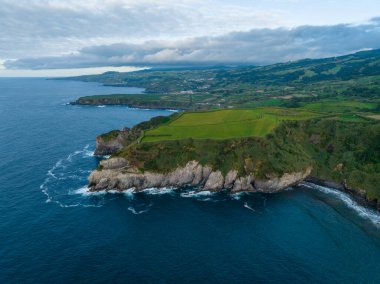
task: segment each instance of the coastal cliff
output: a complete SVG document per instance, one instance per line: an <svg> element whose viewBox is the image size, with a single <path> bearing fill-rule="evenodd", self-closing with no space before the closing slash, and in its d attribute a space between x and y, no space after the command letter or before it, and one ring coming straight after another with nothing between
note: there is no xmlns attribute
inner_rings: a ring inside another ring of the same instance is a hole
<svg viewBox="0 0 380 284"><path fill-rule="evenodd" d="M227 190L233 192L277 192L313 176L324 185L348 192L363 203L379 209L380 192L379 153L380 124L376 121L352 122L344 122L328 118L299 121L283 121L270 133L264 137L239 137L227 139L213 139L173 138L169 135L164 135L148 130L158 125L165 130L169 124L174 122L175 131L182 131L181 116L167 118L156 118L140 124L123 134L119 131L107 133L97 144L97 153L111 152L115 149L111 159L101 161L97 170L92 173L89 179L89 186L92 191L117 189L121 191L132 188L137 191L152 187L156 188L194 186L201 190L216 191ZM122 134L125 140L119 140Z"/></svg>
<svg viewBox="0 0 380 284"><path fill-rule="evenodd" d="M124 147L125 143L126 140L130 133L130 129L126 127L122 130L114 130L106 134L101 135L96 138L96 149L94 155L97 156L103 156L110 155L120 150Z"/></svg>
<svg viewBox="0 0 380 284"><path fill-rule="evenodd" d="M227 191L231 193L248 192L254 192L271 193L278 192L304 181L331 188L348 193L360 204L374 208L380 212L380 202L376 199L369 199L365 190L350 188L345 181L339 182L324 180L311 176L312 171L312 167L308 167L304 170L298 172L286 173L281 176L272 176L265 179L256 179L253 173L246 176L239 177L237 170L230 170L225 176L219 170L213 171L210 166L203 166L197 161L190 161L183 167L178 167L172 171L167 173L149 172L142 172L131 166L128 161L123 158L116 157L103 160L99 163L102 170L94 170L89 177L89 187L90 191L116 190L121 191L132 189L136 192L151 188L169 188L167 187L179 188L187 186L192 186L197 187L199 191L207 191L214 192Z"/></svg>
<svg viewBox="0 0 380 284"><path fill-rule="evenodd" d="M102 170L96 170L92 172L89 178L90 191L111 190L125 190L133 188L137 192L151 187L159 188L172 187L195 186L203 190L216 192L217 191L228 190L233 193L242 192L277 192L302 181L311 174L312 168L308 167L303 171L291 173L286 173L281 176L273 176L265 180L260 179L256 179L253 173L246 176L238 176L237 170L230 170L225 176L218 170L214 171L210 166L203 166L197 161L190 161L183 167L179 167L167 173L149 172L151 171L142 172L135 168L130 166L127 160L120 158L112 158L100 162Z"/></svg>
<svg viewBox="0 0 380 284"><path fill-rule="evenodd" d="M158 125L166 122L176 115L175 112L173 115L168 117L162 116L158 116L153 118L148 121L140 123L131 128L125 127L121 130L113 130L107 133L100 135L96 137L96 149L94 155L97 156L104 156L111 155L121 150L125 147L133 143L139 139L144 131L152 128Z"/></svg>

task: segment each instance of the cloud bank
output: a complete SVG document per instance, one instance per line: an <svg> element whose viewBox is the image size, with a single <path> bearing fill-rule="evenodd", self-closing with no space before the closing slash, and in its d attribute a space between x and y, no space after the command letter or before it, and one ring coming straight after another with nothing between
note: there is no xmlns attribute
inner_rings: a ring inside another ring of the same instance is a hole
<svg viewBox="0 0 380 284"><path fill-rule="evenodd" d="M132 42L136 43L151 39L186 38L198 35L219 34L237 30L247 30L247 27L274 27L284 23L279 21L279 12L268 12L258 8L247 9L243 6L207 0L87 0L80 1L73 0L0 0L0 58L18 58L28 56L56 55L74 52L86 46L94 45Z"/></svg>
<svg viewBox="0 0 380 284"><path fill-rule="evenodd" d="M161 66L235 64L255 64L259 65L290 61L305 58L320 58L340 55L367 49L373 49L380 48L380 18L375 18L362 25L343 24L328 26L302 26L294 28L259 29L241 32L231 32L224 35L195 37L177 40L150 40L139 43L118 43L107 45L95 45L82 48L76 53L66 55L19 59L5 62L5 66L10 69L44 69L90 67L115 66Z"/></svg>
<svg viewBox="0 0 380 284"><path fill-rule="evenodd" d="M380 11L379 0L320 0L233 0L115 0L0 0L0 68L8 68L0 73L5 75L7 70L39 70L54 69L135 66L166 66L232 64L267 64L305 58L316 58L340 55L365 49L380 48L379 39L380 21L378 17L368 21Z"/></svg>

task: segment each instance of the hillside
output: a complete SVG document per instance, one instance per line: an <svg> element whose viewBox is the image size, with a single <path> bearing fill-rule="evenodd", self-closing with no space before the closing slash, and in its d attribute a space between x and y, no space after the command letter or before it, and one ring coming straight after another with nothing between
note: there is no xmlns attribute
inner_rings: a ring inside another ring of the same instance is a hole
<svg viewBox="0 0 380 284"><path fill-rule="evenodd" d="M128 86L145 88L148 94L142 95L129 95L117 94L117 88L114 96L94 96L81 98L75 103L82 104L124 104L139 107L154 107L192 109L204 109L237 107L288 106L296 107L308 102L331 100L363 100L373 102L379 102L380 94L380 50L372 50L344 56L324 59L307 59L294 62L283 63L266 66L255 66L215 68L195 70L193 69L149 70L127 73L108 72L100 75L73 77L64 79L98 82L113 86Z"/></svg>

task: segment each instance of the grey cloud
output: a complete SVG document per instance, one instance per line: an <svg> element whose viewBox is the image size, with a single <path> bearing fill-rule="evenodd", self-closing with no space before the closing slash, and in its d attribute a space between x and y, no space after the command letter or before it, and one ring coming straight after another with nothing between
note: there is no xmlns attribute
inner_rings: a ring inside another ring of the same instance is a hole
<svg viewBox="0 0 380 284"><path fill-rule="evenodd" d="M195 11L182 12L178 6L160 5L160 2L132 1L130 6L125 5L126 1L109 1L103 4L99 1L88 1L83 5L78 5L73 1L26 1L20 0L16 1L0 0L0 58L17 58L27 53L39 56L44 53L58 54L82 47L84 43L112 42L126 36L136 39L154 36L164 36L169 33L174 35L182 32L186 22L191 22L190 19L197 16ZM91 2L95 3L92 8Z"/></svg>
<svg viewBox="0 0 380 284"><path fill-rule="evenodd" d="M291 29L280 28L276 29L255 29L248 32L233 32L222 36L212 37L200 37L178 41L149 41L139 44L119 44L92 46L83 48L76 54L55 57L31 58L20 59L15 61L6 61L5 66L12 69L44 69L113 66L123 66L127 65L140 66L210 65L217 64L266 64L289 61L304 58L317 58L341 55L360 50L380 48L380 18L374 18L368 24L358 25L345 24L330 26L303 26Z"/></svg>
<svg viewBox="0 0 380 284"><path fill-rule="evenodd" d="M108 0L88 0L84 1L72 0L0 0L0 59L30 56L57 55L75 51L88 45L111 44L121 42L139 42L149 39L188 37L208 33L223 33L227 31L238 30L242 27L256 25L270 25L278 18L270 13L263 14L254 10L245 9L240 7L217 5L211 1L189 0ZM218 8L218 13L209 12Z"/></svg>

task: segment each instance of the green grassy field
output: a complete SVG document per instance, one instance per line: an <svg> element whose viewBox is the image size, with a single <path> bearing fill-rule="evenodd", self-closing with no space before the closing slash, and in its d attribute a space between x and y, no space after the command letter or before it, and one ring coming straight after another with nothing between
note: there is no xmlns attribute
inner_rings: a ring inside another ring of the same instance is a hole
<svg viewBox="0 0 380 284"><path fill-rule="evenodd" d="M375 110L379 104L372 102L349 101L320 101L322 102L308 103L301 107L307 110L319 112L334 113L341 113L355 111L361 111L365 110L368 111Z"/></svg>
<svg viewBox="0 0 380 284"><path fill-rule="evenodd" d="M288 120L303 120L318 117L318 113L300 109L268 108L260 108L256 109L246 109L222 110L203 112L188 112L183 114L178 118L164 125L146 132L142 142L151 142L167 140L172 140L189 138L198 139L223 139L243 137L263 137L271 132L281 121Z"/></svg>

